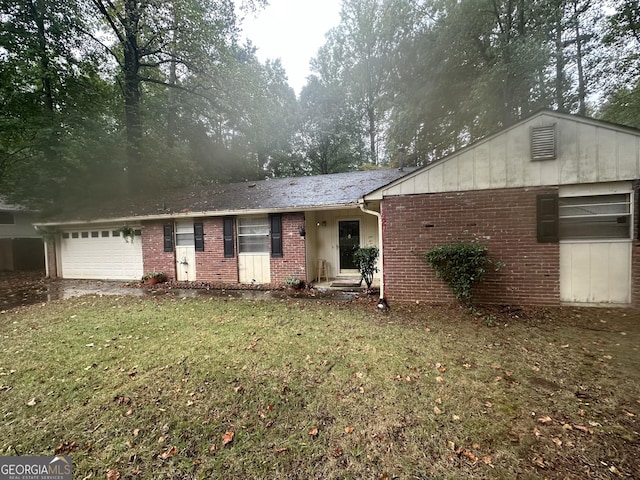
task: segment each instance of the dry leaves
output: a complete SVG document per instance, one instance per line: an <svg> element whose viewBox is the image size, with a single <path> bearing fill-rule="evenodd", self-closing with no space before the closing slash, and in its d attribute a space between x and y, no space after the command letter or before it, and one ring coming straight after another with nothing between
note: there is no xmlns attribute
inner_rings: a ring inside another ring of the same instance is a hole
<svg viewBox="0 0 640 480"><path fill-rule="evenodd" d="M223 434L222 439L222 445L223 447L229 444L233 441L235 435L235 431L227 431Z"/></svg>
<svg viewBox="0 0 640 480"><path fill-rule="evenodd" d="M317 437L319 432L319 431L318 427L313 427L309 430L308 434L313 437Z"/></svg>
<svg viewBox="0 0 640 480"><path fill-rule="evenodd" d="M175 446L171 446L158 454L157 457L163 460L165 460L172 457L178 453L178 448Z"/></svg>
<svg viewBox="0 0 640 480"><path fill-rule="evenodd" d="M119 480L121 477L121 475L119 471L115 469L111 469L107 471L106 476L107 480Z"/></svg>

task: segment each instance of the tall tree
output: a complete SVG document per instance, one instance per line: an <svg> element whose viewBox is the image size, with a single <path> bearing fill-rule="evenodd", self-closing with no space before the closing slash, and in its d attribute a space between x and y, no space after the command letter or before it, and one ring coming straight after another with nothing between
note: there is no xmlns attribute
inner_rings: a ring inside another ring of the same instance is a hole
<svg viewBox="0 0 640 480"><path fill-rule="evenodd" d="M125 0L121 3L115 4L107 0L91 0L101 20L108 30L110 43L104 42L105 48L118 64L124 104L129 191L135 191L146 186L153 156L142 150L144 133L143 105L144 83L191 92L214 105L217 97L216 70L228 57L237 37L234 7L232 0L175 0L168 2L157 0ZM175 120L170 112L169 126Z"/></svg>

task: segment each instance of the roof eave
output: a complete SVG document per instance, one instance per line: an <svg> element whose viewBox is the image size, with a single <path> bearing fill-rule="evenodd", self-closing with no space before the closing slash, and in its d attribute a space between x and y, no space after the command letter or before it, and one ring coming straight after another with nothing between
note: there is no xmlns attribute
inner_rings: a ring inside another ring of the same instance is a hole
<svg viewBox="0 0 640 480"><path fill-rule="evenodd" d="M119 223L137 223L150 221L169 220L187 218L218 217L227 216L256 215L264 215L272 213L302 212L309 211L322 211L358 208L358 201L348 203L319 206L291 207L285 207L265 209L247 209L225 210L199 211L136 216L110 217L106 217L88 220L72 220L57 222L43 222L33 223L37 227L51 227L84 225L95 225Z"/></svg>

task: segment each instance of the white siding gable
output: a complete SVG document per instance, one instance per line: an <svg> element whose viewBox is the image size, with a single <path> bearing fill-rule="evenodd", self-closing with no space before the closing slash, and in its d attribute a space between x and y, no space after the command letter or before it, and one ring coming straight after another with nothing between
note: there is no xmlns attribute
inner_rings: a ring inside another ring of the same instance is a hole
<svg viewBox="0 0 640 480"><path fill-rule="evenodd" d="M367 200L380 199L385 196L394 195L511 188L560 185L640 179L640 134L633 130L581 117L547 111L534 116L402 178L381 189L366 196ZM531 160L530 138L532 127L555 125L557 153L556 160Z"/></svg>

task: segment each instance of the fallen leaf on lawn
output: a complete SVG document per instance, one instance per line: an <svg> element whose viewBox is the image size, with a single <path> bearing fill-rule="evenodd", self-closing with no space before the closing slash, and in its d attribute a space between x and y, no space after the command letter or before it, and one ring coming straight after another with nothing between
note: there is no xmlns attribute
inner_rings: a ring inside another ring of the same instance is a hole
<svg viewBox="0 0 640 480"><path fill-rule="evenodd" d="M435 403L438 404L442 404L442 399L439 397L435 399Z"/></svg>
<svg viewBox="0 0 640 480"><path fill-rule="evenodd" d="M274 450L276 454L280 454L288 451L288 448L284 447L282 448L277 448Z"/></svg>
<svg viewBox="0 0 640 480"><path fill-rule="evenodd" d="M193 401L189 400L188 402L187 400L186 406L192 406L196 403Z"/></svg>
<svg viewBox="0 0 640 480"><path fill-rule="evenodd" d="M33 398L32 398L25 404L28 406L34 406L36 405L36 401L35 397Z"/></svg>
<svg viewBox="0 0 640 480"><path fill-rule="evenodd" d="M555 437L551 439L557 447L561 447L563 442L557 437Z"/></svg>
<svg viewBox="0 0 640 480"><path fill-rule="evenodd" d="M169 428L168 424L166 424L162 427L161 431L163 435L165 435L169 432Z"/></svg>
<svg viewBox="0 0 640 480"><path fill-rule="evenodd" d="M314 427L310 429L308 433L309 433L310 436L315 437L317 436L319 432L318 427Z"/></svg>
<svg viewBox="0 0 640 480"><path fill-rule="evenodd" d="M234 392L237 393L242 393L244 391L244 387L240 386L236 386L238 387L234 387Z"/></svg>
<svg viewBox="0 0 640 480"><path fill-rule="evenodd" d="M473 463L475 464L476 463L478 459L473 453L466 450L464 450L462 454L465 457Z"/></svg>
<svg viewBox="0 0 640 480"><path fill-rule="evenodd" d="M354 431L354 427L352 426L348 426L346 427L345 428L345 433L347 433L348 434L353 432Z"/></svg>
<svg viewBox="0 0 640 480"><path fill-rule="evenodd" d="M566 345L561 345L561 348L568 348L569 346L569 344L564 344Z"/></svg>
<svg viewBox="0 0 640 480"><path fill-rule="evenodd" d="M434 414L438 415L442 414L442 410L437 406L434 406L433 410Z"/></svg>
<svg viewBox="0 0 640 480"><path fill-rule="evenodd" d="M546 465L544 459L541 457L536 457L533 459L533 463L537 466L541 468L546 468Z"/></svg>
<svg viewBox="0 0 640 480"><path fill-rule="evenodd" d="M343 452L343 450L339 447L337 447L332 453L332 454L334 458L338 458L338 457L342 456Z"/></svg>
<svg viewBox="0 0 640 480"><path fill-rule="evenodd" d="M436 377L436 382L438 383L442 383L444 382L444 378L440 376Z"/></svg>
<svg viewBox="0 0 640 480"><path fill-rule="evenodd" d="M623 410L625 414L629 417L635 417L635 414L634 414L628 411L624 410Z"/></svg>
<svg viewBox="0 0 640 480"><path fill-rule="evenodd" d="M622 474L615 466L611 466L609 469L610 472L620 476L622 476Z"/></svg>
<svg viewBox="0 0 640 480"><path fill-rule="evenodd" d="M165 460L177 454L178 453L178 449L176 446L172 446L158 454L158 458Z"/></svg>
<svg viewBox="0 0 640 480"><path fill-rule="evenodd" d="M453 420L456 421L460 420L461 417L458 415L454 414L452 417Z"/></svg>
<svg viewBox="0 0 640 480"><path fill-rule="evenodd" d="M94 347L94 343L90 343L88 344L84 345L87 347Z"/></svg>
<svg viewBox="0 0 640 480"><path fill-rule="evenodd" d="M453 451L457 450L456 449L456 446L454 442L452 441L448 441L447 444L448 448Z"/></svg>
<svg viewBox="0 0 640 480"><path fill-rule="evenodd" d="M573 426L574 428L583 432L591 434L592 432L592 430L585 426L580 425L576 425L574 424Z"/></svg>
<svg viewBox="0 0 640 480"><path fill-rule="evenodd" d="M553 422L553 419L547 415L543 415L538 418L538 422L539 422L543 424L548 424Z"/></svg>
<svg viewBox="0 0 640 480"><path fill-rule="evenodd" d="M210 448L210 452L213 453L217 451L218 449L218 448L217 444L213 444Z"/></svg>
<svg viewBox="0 0 640 480"><path fill-rule="evenodd" d="M223 435L222 445L223 447L227 445L233 441L235 434L235 432L231 431L226 431Z"/></svg>
<svg viewBox="0 0 640 480"><path fill-rule="evenodd" d="M126 413L127 416L129 416L133 414L133 409L131 408L129 408Z"/></svg>
<svg viewBox="0 0 640 480"><path fill-rule="evenodd" d="M533 432L536 437L540 437L542 434L538 428L536 426L533 431Z"/></svg>
<svg viewBox="0 0 640 480"><path fill-rule="evenodd" d="M106 476L107 480L119 480L121 477L121 475L118 470L114 469L110 469L109 471L108 469Z"/></svg>
<svg viewBox="0 0 640 480"><path fill-rule="evenodd" d="M563 430L573 430L573 427L569 424L566 423L562 425Z"/></svg>
<svg viewBox="0 0 640 480"><path fill-rule="evenodd" d="M133 430L133 434L135 438L136 437L139 435L140 431L140 430L141 429L137 428Z"/></svg>
<svg viewBox="0 0 640 480"><path fill-rule="evenodd" d="M488 465L492 465L492 460L490 456L485 456L481 458L481 460L484 464Z"/></svg>

